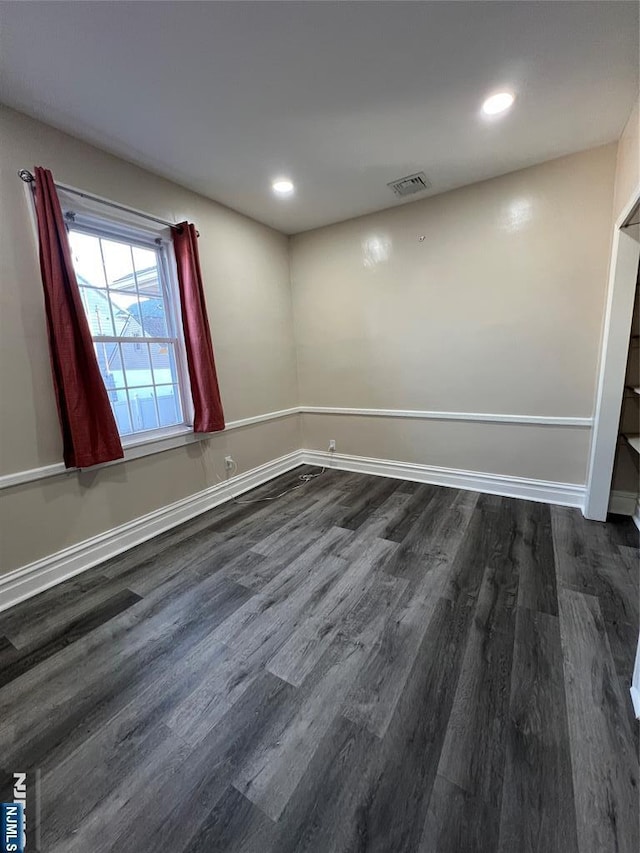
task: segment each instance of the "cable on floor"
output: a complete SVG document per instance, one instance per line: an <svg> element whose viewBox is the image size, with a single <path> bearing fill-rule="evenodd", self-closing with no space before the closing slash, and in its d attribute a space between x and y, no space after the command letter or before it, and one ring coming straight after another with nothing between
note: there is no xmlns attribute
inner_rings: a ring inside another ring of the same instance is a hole
<svg viewBox="0 0 640 853"><path fill-rule="evenodd" d="M289 488L278 494L255 499L245 500L241 500L233 495L231 495L231 500L240 505L245 505L276 500L292 492L301 488L320 476L325 473L326 468L323 466L319 472L299 475L298 479L302 481L297 485ZM227 483L230 477L237 472L237 464L232 459L233 465L232 474L227 470Z"/></svg>

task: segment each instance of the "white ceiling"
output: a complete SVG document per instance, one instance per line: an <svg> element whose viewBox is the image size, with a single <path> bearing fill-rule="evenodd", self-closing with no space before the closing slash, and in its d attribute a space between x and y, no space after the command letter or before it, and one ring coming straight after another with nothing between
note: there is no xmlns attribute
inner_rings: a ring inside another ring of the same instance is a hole
<svg viewBox="0 0 640 853"><path fill-rule="evenodd" d="M619 138L638 88L638 4L631 2L399 2L164 2L62 3L18 2L1 4L0 99L10 105L209 196L285 232L292 233L398 204L386 182L424 169L436 193ZM518 94L514 109L500 120L482 120L478 109L487 93L506 86ZM278 199L269 191L272 178L289 175L297 185L294 198Z"/></svg>

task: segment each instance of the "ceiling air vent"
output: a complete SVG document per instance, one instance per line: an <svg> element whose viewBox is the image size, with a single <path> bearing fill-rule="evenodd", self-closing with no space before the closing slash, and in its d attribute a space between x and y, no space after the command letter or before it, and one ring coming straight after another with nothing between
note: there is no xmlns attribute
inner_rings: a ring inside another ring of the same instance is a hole
<svg viewBox="0 0 640 853"><path fill-rule="evenodd" d="M423 172L419 172L391 182L387 184L398 197L404 197L427 190L432 186Z"/></svg>

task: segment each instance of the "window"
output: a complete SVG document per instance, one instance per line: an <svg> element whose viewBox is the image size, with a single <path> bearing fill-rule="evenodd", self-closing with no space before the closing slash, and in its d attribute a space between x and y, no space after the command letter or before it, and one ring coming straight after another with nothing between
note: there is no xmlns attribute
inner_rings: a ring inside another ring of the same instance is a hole
<svg viewBox="0 0 640 853"><path fill-rule="evenodd" d="M93 339L97 360L121 437L136 437L139 433L154 438L154 431L165 431L189 423L190 401L186 376L185 354L179 319L179 296L169 263L168 244L161 239L143 235L108 223L86 224L73 215L66 214L70 222L68 235L80 293Z"/></svg>

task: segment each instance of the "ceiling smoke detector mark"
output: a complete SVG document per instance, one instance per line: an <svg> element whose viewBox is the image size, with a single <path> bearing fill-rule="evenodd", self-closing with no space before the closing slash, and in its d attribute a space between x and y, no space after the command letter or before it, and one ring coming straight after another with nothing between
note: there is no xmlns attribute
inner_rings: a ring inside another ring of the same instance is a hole
<svg viewBox="0 0 640 853"><path fill-rule="evenodd" d="M424 172L420 172L398 179L387 184L398 197L404 197L430 189L431 185Z"/></svg>

